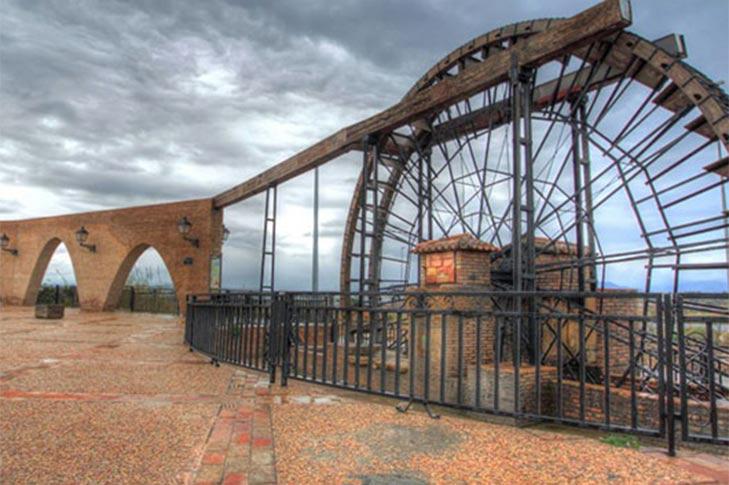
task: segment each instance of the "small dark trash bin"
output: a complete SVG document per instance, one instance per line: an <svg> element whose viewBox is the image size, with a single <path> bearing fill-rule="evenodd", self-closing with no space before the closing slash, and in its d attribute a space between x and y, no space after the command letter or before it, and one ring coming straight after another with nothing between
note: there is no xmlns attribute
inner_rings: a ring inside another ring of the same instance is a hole
<svg viewBox="0 0 729 485"><path fill-rule="evenodd" d="M64 316L64 305L60 304L39 304L35 306L35 317L39 319L62 319Z"/></svg>

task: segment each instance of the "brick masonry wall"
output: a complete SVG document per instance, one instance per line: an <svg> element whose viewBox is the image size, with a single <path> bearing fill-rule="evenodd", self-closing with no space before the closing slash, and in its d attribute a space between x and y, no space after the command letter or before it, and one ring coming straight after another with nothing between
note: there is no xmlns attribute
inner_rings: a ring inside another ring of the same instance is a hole
<svg viewBox="0 0 729 485"><path fill-rule="evenodd" d="M495 365L482 365L480 375L479 386L476 388L475 368L468 370L472 378L468 379L464 397L466 404L483 408L513 413L516 409L516 374L513 366L503 363L499 366L498 379L498 400L495 399L497 386ZM556 381L556 368L545 366L540 367L539 384L541 388L541 399L537 400L537 379L536 366L520 366L519 371L518 385L519 391L519 413L539 414L549 410L550 403L554 400L552 382ZM479 396L478 403L475 396ZM537 404L541 402L541 407Z"/></svg>
<svg viewBox="0 0 729 485"><path fill-rule="evenodd" d="M620 388L610 387L610 421L612 425L631 426L631 396L629 388ZM659 422L658 396L651 394L639 392L636 394L637 408L637 424L639 428L659 430ZM604 388L598 385L586 384L585 389L586 400L585 411L585 421L602 425L605 421L605 395ZM689 431L693 434L710 434L709 419L709 404L705 402L690 402L688 408L689 420ZM563 381L562 392L562 397L564 417L572 419L578 419L580 398L579 383L572 381ZM717 406L717 415L719 432L719 436L729 436L729 404L720 401ZM676 411L680 409L680 402L677 398L674 403ZM555 409L550 411L556 415Z"/></svg>
<svg viewBox="0 0 729 485"><path fill-rule="evenodd" d="M611 318L607 323L607 329L609 337L608 361L609 367L608 371L610 375L620 375L627 369L630 361L629 332L629 319L623 318ZM641 299L626 297L610 297L610 293L617 293L617 290L603 290L607 298L587 298L585 302L586 308L596 315L638 316L642 313ZM588 366L595 366L605 372L604 320L587 315L584 320L585 332L585 359ZM561 340L567 349L563 349L563 359L568 357L568 350L578 356L580 348L579 321L575 319L566 320L562 320ZM556 332L560 321L556 319L550 319L546 322L552 330L544 326L542 334L542 346L544 351L549 350L547 361L555 364L557 357ZM549 299L548 305L566 313L568 309L565 303L554 299ZM635 319L634 324L636 331L641 329L641 322ZM639 343L638 337L635 338L636 348ZM619 290L621 294L631 290ZM577 314L575 308L568 311Z"/></svg>
<svg viewBox="0 0 729 485"><path fill-rule="evenodd" d="M557 290L570 291L577 291L579 287L578 282L579 271L577 267L568 266L563 268L546 269L542 271L538 271L537 280L537 288L544 291L553 291ZM536 261L537 266L543 265L547 266L567 262L573 261L577 258L576 253L576 248L574 244L569 244L569 249L561 242L557 247L545 251L537 256ZM586 283L589 282L592 269L589 266L582 269Z"/></svg>
<svg viewBox="0 0 729 485"><path fill-rule="evenodd" d="M595 346L595 360L597 365L612 376L620 375L628 369L631 357L629 342L629 330L630 320L618 319L613 322L608 322L609 341L608 346L608 355L609 369L605 369L604 360L605 348L601 332L599 341ZM586 301L586 306L596 313L606 315L640 315L642 311L640 298L609 298L610 290L603 290L609 297L600 300L594 299ZM636 331L641 330L641 322L635 320L633 324ZM637 335L635 341L636 346L640 343ZM622 294L627 290L621 290Z"/></svg>
<svg viewBox="0 0 729 485"><path fill-rule="evenodd" d="M158 251L169 271L182 312L185 308L185 298L188 293L209 292L210 258L221 254L223 212L213 208L211 199L198 200L17 221L0 221L0 234L6 233L10 239L10 246L18 249L19 254L14 256L6 252L0 253L0 303L33 305L51 257L61 241L68 249L75 273L81 309L94 311L111 310L117 306L124 283L138 257L150 246ZM190 237L200 239L200 247L196 248L182 238L176 225L184 215L192 224ZM82 225L90 232L87 243L97 245L95 254L76 243L75 233ZM193 259L193 265L184 265L183 261L187 256Z"/></svg>
<svg viewBox="0 0 729 485"><path fill-rule="evenodd" d="M478 353L477 335L478 319L467 315L469 311L489 312L491 308L490 298L463 296L433 296L425 298L425 306L432 310L448 310L447 316L431 314L429 325L424 315L413 314L413 328L415 335L414 377L416 394L423 395L425 391L426 367L428 363L428 389L430 394L452 402L458 402L458 382L460 373L462 394L468 374L468 369L476 364ZM491 289L489 251L456 250L425 254L424 263L421 269L421 281L426 282L417 291L434 292L452 291L456 292L487 291ZM483 316L480 320L481 332L481 362L493 362L494 318ZM417 308L417 298L406 299L405 307L411 309Z"/></svg>
<svg viewBox="0 0 729 485"><path fill-rule="evenodd" d="M456 290L464 286L479 286L484 289L490 289L491 283L491 277L490 253L481 251L456 250L421 255L420 281L424 283L423 288L434 286L440 287L440 291Z"/></svg>

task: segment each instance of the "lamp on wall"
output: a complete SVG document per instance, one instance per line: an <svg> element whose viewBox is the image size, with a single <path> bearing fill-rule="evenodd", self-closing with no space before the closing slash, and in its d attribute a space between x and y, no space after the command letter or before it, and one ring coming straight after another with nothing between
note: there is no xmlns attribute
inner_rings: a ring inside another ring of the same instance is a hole
<svg viewBox="0 0 729 485"><path fill-rule="evenodd" d="M13 248L8 248L7 246L9 245L10 239L4 232L0 238L0 250L8 252L15 256L19 255L18 254L18 250Z"/></svg>
<svg viewBox="0 0 729 485"><path fill-rule="evenodd" d="M225 243L228 239L230 235L230 231L224 224L222 227L222 242Z"/></svg>
<svg viewBox="0 0 729 485"><path fill-rule="evenodd" d="M178 229L180 233L185 240L190 242L193 246L199 248L199 239L195 238L190 238L188 235L191 229L192 225L188 220L186 216L182 216L184 217L178 222Z"/></svg>
<svg viewBox="0 0 729 485"><path fill-rule="evenodd" d="M80 246L85 248L91 252L96 252L96 244L85 244L87 239L89 234L83 225L79 230L77 230L75 234L77 242L81 245Z"/></svg>

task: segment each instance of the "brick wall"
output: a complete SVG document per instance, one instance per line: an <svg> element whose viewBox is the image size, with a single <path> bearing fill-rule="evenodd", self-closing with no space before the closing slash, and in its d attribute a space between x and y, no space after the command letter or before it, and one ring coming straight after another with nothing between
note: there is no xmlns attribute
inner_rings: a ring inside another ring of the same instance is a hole
<svg viewBox="0 0 729 485"><path fill-rule="evenodd" d="M509 412L516 412L516 374L513 366L504 363L499 366L498 379L498 400L495 399L497 386L495 365L482 365L480 373L479 387L476 388L475 367L468 372L474 377L467 381L464 399L467 405L476 406L476 396L479 396L478 405L483 408ZM521 365L519 369L519 405L518 412L523 413L539 414L549 410L550 404L554 399L554 388L552 384L556 379L556 371L554 367L540 366L539 386L541 387L541 400L537 400L537 378L536 367Z"/></svg>
<svg viewBox="0 0 729 485"><path fill-rule="evenodd" d="M414 374L417 395L423 395L425 391L426 367L428 371L428 387L431 395L438 395L451 402L458 402L458 382L460 377L462 393L468 374L468 369L476 364L479 344L481 348L481 362L493 362L494 318L486 316L480 317L481 337L477 342L479 320L468 312L489 313L492 306L490 298L464 295L460 296L427 296L423 302L427 309L444 311L445 315L412 313L411 327L415 335ZM423 292L483 292L491 289L490 253L496 248L466 236L456 236L449 238L424 243L416 248L415 252L431 251L422 255L421 280L424 284L416 291ZM407 298L405 308L416 309L421 302L416 298Z"/></svg>
<svg viewBox="0 0 729 485"><path fill-rule="evenodd" d="M116 307L129 272L140 255L150 246L159 252L170 274L181 309L184 313L185 298L188 293L209 292L210 258L221 254L223 212L213 208L211 199L199 200L17 221L0 221L0 234L6 233L10 239L10 246L19 249L17 257L5 252L0 252L0 303L30 305L34 304L47 267L56 248L62 241L68 249L75 273L81 309L87 310L111 310ZM189 237L200 239L200 247L196 248L182 238L176 225L184 215L193 224ZM75 239L75 233L83 225L89 233L87 244L96 244L96 252L91 252L81 247ZM192 258L192 265L183 264L184 258Z"/></svg>
<svg viewBox="0 0 729 485"><path fill-rule="evenodd" d="M579 288L578 283L579 269L575 266L568 266L563 268L548 268L538 271L537 278L537 288L544 291L562 290L567 291L575 291ZM551 245L548 240L541 238L537 238L536 242L536 246L538 254L536 261L536 266L545 265L543 266L558 265L561 263L571 262L577 259L577 245L560 242ZM582 268L586 284L589 281L591 269L589 266ZM586 247L585 254L590 253Z"/></svg>
<svg viewBox="0 0 729 485"><path fill-rule="evenodd" d="M630 320L626 316L640 316L642 312L642 299L627 297L611 297L610 293L631 293L631 290L604 290L606 298L586 298L584 304L588 310L596 315L614 315L619 318L607 319L607 329L609 337L608 361L609 367L608 372L612 375L621 375L628 367L630 362L629 331ZM566 348L563 348L563 359L567 359L570 352L579 356L580 344L579 322L578 318L564 319L550 318L544 322L550 327L544 326L542 333L542 346L544 351L548 351L547 361L554 364L557 359L556 333L561 323L561 340ZM602 372L606 371L604 362L605 346L603 337L605 330L605 320L585 312L584 320L585 346L585 360L588 366L599 367ZM575 307L569 308L563 299L550 298L544 301L550 306L562 312L578 315L579 311ZM637 331L641 329L641 322L634 319L634 327ZM635 337L636 349L639 344L639 336Z"/></svg>
<svg viewBox="0 0 729 485"><path fill-rule="evenodd" d="M630 320L618 318L608 322L609 341L608 346L608 356L609 368L607 372L613 376L620 375L628 369L631 357L629 342L630 326ZM609 298L610 292L615 294L616 290L603 290L608 297L603 299L587 299L586 306L594 312L603 315L640 315L642 311L642 300L638 298ZM596 363L605 373L604 362L605 347L600 332L600 340L595 347L595 357ZM641 321L634 321L633 325L636 331L642 329ZM639 336L635 335L635 345L639 345ZM627 290L620 290L622 294Z"/></svg>
<svg viewBox="0 0 729 485"><path fill-rule="evenodd" d="M632 419L631 410L631 394L629 388L620 388L610 387L610 421L612 425L631 426ZM658 395L639 392L636 394L637 408L637 424L638 428L658 430L660 424ZM604 388L600 385L585 384L585 391L586 398L585 407L585 417L586 421L597 424L605 423L605 395ZM689 422L689 431L694 434L710 434L709 422L710 403L691 401L688 406ZM562 392L563 413L565 418L579 419L580 400L579 383L574 381L563 381ZM717 405L717 415L719 432L719 436L729 436L729 403L719 401ZM680 401L676 398L674 404L676 410L680 409ZM552 408L551 412L556 416L556 411Z"/></svg>
<svg viewBox="0 0 729 485"><path fill-rule="evenodd" d="M483 288L491 288L490 267L490 258L489 253L466 251L456 251L456 284L471 286L472 285L479 286Z"/></svg>
<svg viewBox="0 0 729 485"><path fill-rule="evenodd" d="M426 285L437 284L455 283L456 279L455 266L455 252L446 252L442 253L433 253L424 255L424 263L422 270L424 277L420 281L425 281Z"/></svg>

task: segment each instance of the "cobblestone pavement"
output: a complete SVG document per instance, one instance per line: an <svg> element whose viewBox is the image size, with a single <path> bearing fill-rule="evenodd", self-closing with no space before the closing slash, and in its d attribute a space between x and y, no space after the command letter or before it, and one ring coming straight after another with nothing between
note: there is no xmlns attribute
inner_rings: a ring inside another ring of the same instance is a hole
<svg viewBox="0 0 729 485"><path fill-rule="evenodd" d="M418 409L405 415L395 412L392 402L292 381L287 389L269 385L264 374L228 366L214 367L202 356L190 353L181 343L181 325L177 318L125 313L97 314L68 310L64 321L35 320L30 309L0 307L0 484L49 483L186 483L339 483L356 484L493 483L729 483L727 458L700 452L683 452L678 459L668 459L659 449L647 448L643 452L607 446L588 436L531 428L518 429L450 415L434 422Z"/></svg>

